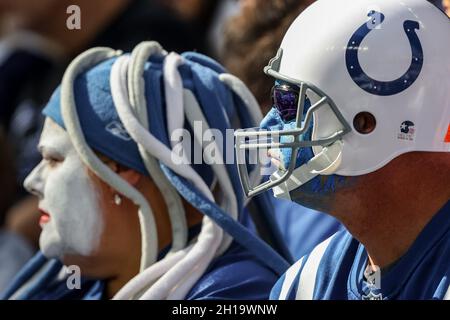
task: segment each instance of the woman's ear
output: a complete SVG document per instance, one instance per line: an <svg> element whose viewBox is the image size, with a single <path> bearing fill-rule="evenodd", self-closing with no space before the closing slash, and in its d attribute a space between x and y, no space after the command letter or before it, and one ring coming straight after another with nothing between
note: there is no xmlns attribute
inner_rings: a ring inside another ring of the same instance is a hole
<svg viewBox="0 0 450 320"><path fill-rule="evenodd" d="M142 176L141 174L136 171L132 169L124 168L119 166L119 170L117 173L130 184L133 186L137 186Z"/></svg>
<svg viewBox="0 0 450 320"><path fill-rule="evenodd" d="M100 159L116 173L122 177L124 179L130 184L135 187L139 182L141 180L142 174L134 170L121 165L114 161L101 154L97 154Z"/></svg>

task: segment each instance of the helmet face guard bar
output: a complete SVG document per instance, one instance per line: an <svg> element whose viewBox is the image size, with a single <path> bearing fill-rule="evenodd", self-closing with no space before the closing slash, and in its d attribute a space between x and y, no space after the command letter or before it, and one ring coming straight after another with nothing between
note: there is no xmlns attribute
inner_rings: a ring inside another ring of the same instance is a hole
<svg viewBox="0 0 450 320"><path fill-rule="evenodd" d="M344 135L350 132L351 128L331 98L318 88L309 83L288 77L279 73L279 69L282 56L282 49L280 48L277 53L276 57L270 60L269 65L264 68L265 73L277 79L300 87L295 124L296 129L286 130L276 130L272 131L255 129L246 129L236 130L235 134L236 140L236 156L241 183L246 196L251 197L273 188L283 183L289 178L296 168L296 159L298 152L301 148L316 146L321 146L326 147L341 139ZM246 155L248 150L263 149L268 149L292 148L292 152L290 158L288 169L279 169L276 178L273 174L270 179L256 186L251 186L246 160ZM314 112L326 105L329 106L336 117L342 126L342 128L324 139L305 141L301 141L301 135L305 133L309 128L312 120ZM304 115L304 106L308 89L320 97L320 100L313 104ZM258 143L258 139L266 138L269 136L278 142ZM279 138L283 136L288 136L292 137L291 142L279 143Z"/></svg>

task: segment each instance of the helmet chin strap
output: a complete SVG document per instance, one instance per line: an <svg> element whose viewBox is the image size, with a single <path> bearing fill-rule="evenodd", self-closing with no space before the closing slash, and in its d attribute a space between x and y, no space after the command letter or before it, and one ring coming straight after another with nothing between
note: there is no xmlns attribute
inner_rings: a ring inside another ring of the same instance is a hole
<svg viewBox="0 0 450 320"><path fill-rule="evenodd" d="M292 191L303 185L314 178L319 175L330 175L336 172L340 165L342 160L343 141L339 140L331 145L323 148L322 151L306 163L294 170L288 179L281 184L273 188L273 193L276 198L282 199L291 200L290 191ZM271 175L270 179L273 181L281 178L284 172L277 171Z"/></svg>

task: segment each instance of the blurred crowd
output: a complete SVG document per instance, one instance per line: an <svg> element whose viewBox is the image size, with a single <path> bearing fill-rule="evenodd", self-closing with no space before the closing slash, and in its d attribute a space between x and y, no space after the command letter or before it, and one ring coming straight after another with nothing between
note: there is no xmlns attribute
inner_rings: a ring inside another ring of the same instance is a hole
<svg viewBox="0 0 450 320"><path fill-rule="evenodd" d="M103 46L129 51L143 40L156 40L169 51L197 51L215 58L246 83L257 99L264 113L271 107L270 90L274 82L263 74L262 69L274 55L286 30L298 14L315 0L118 0L0 0L0 244L0 291L17 271L37 251L40 229L36 199L23 189L23 180L41 159L36 147L43 122L40 112L59 82L69 62L82 51L95 46ZM81 8L81 30L70 30L66 27L67 7L75 4ZM330 229L323 234L332 234L339 226L333 219L326 217L321 223ZM289 238L289 216L285 214L279 222L285 236ZM432 1L450 16L450 0ZM301 249L291 248L297 257L302 255Z"/></svg>

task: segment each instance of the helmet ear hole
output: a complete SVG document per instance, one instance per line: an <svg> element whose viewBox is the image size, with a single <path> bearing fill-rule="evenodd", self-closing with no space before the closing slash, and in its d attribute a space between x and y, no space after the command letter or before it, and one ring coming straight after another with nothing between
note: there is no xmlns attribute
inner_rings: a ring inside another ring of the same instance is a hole
<svg viewBox="0 0 450 320"><path fill-rule="evenodd" d="M360 112L354 117L353 122L353 126L356 131L361 134L369 134L373 132L375 130L376 126L376 119L374 115L368 112Z"/></svg>

